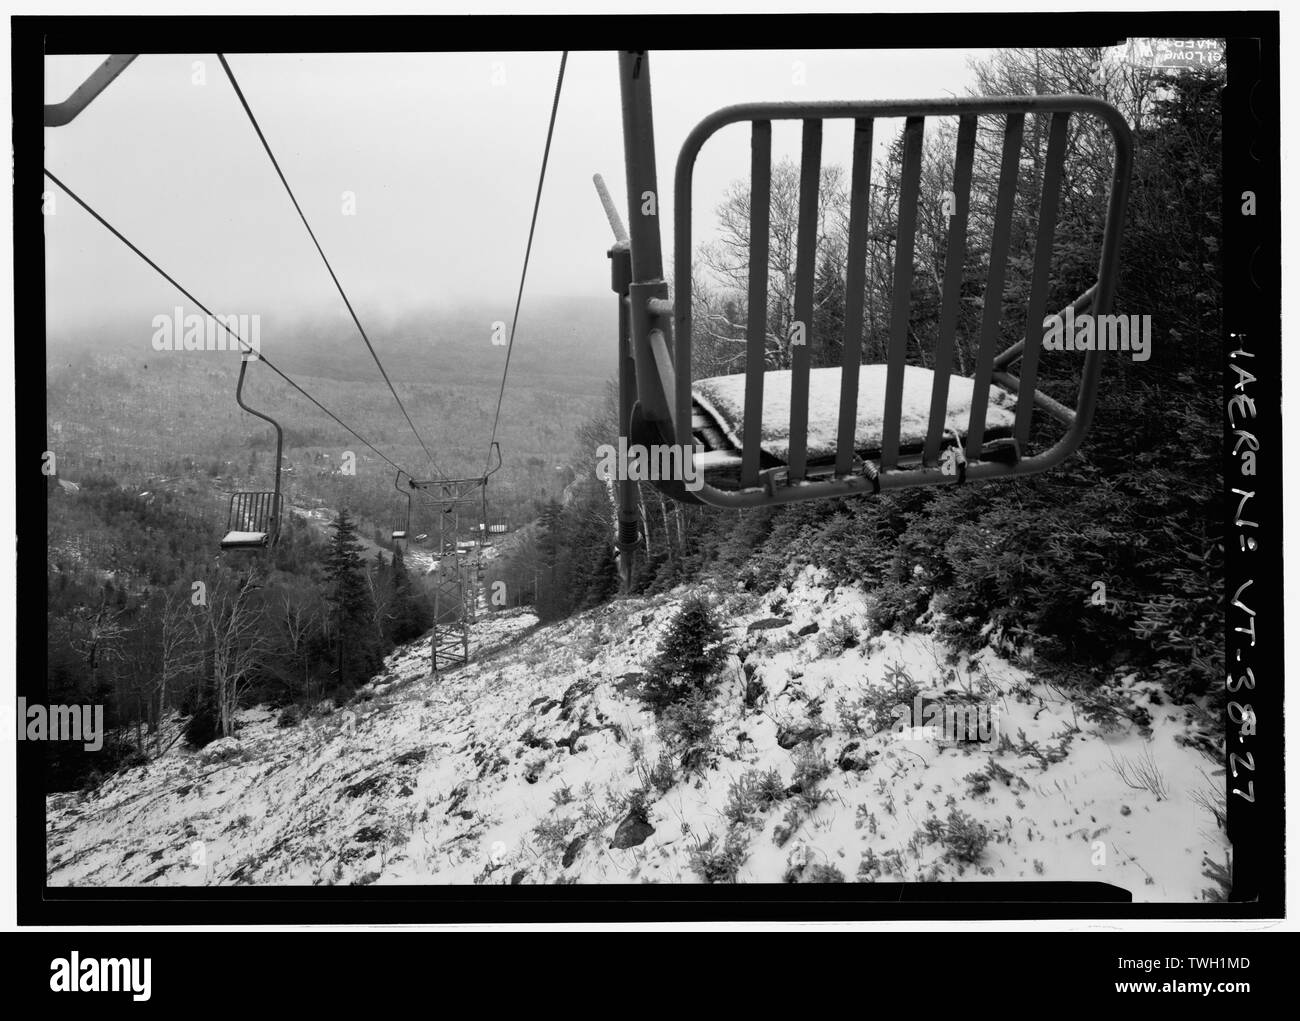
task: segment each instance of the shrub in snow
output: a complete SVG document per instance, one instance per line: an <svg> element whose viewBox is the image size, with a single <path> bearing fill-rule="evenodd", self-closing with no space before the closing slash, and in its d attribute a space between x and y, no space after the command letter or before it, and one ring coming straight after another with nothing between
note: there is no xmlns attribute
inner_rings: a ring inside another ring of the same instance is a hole
<svg viewBox="0 0 1300 1021"><path fill-rule="evenodd" d="M968 814L953 807L945 821L933 818L928 820L923 827L923 833L928 842L939 842L945 849L944 856L947 860L970 864L978 863L990 839L989 830Z"/></svg>
<svg viewBox="0 0 1300 1021"><path fill-rule="evenodd" d="M672 705L686 701L693 691L703 691L712 695L713 685L726 653L722 643L722 632L707 602L698 595L687 599L671 622L642 684L642 697L649 708L659 714Z"/></svg>
<svg viewBox="0 0 1300 1021"><path fill-rule="evenodd" d="M662 712L659 722L659 735L664 744L678 754L684 766L690 768L707 760L713 750L713 733L715 724L709 697L702 691L692 690L683 702L668 705Z"/></svg>
<svg viewBox="0 0 1300 1021"><path fill-rule="evenodd" d="M845 883L846 879L841 871L833 865L819 863L815 863L804 868L799 876L799 882L804 883Z"/></svg>
<svg viewBox="0 0 1300 1021"><path fill-rule="evenodd" d="M798 790L801 801L809 811L813 810L826 798L819 788L821 781L830 775L833 768L823 753L815 752L809 747L803 747L796 757L793 784Z"/></svg>
<svg viewBox="0 0 1300 1021"><path fill-rule="evenodd" d="M690 853L690 867L705 883L735 883L739 871L747 857L750 838L745 827L732 826L720 847L715 836L711 835Z"/></svg>
<svg viewBox="0 0 1300 1021"><path fill-rule="evenodd" d="M849 733L864 737L892 728L898 719L895 713L896 707L903 706L911 710L921 692L920 686L901 663L896 663L885 671L884 683L872 686L859 698L851 701L841 696L835 704L839 722Z"/></svg>
<svg viewBox="0 0 1300 1021"><path fill-rule="evenodd" d="M569 836L576 824L577 820L571 816L559 819L545 819L532 830L542 854L563 854L569 842Z"/></svg>
<svg viewBox="0 0 1300 1021"><path fill-rule="evenodd" d="M666 751L661 751L653 767L638 758L636 765L636 771L644 789L663 795L676 784L676 777L673 759L670 753Z"/></svg>
<svg viewBox="0 0 1300 1021"><path fill-rule="evenodd" d="M648 821L653 799L648 791L644 788L635 788L625 798L621 810L626 812L627 817L644 821Z"/></svg>
<svg viewBox="0 0 1300 1021"><path fill-rule="evenodd" d="M781 823L776 826L773 832L773 841L777 847L783 847L800 827L803 820L798 804L792 804L787 810Z"/></svg>
<svg viewBox="0 0 1300 1021"><path fill-rule="evenodd" d="M824 658L840 655L847 649L857 646L859 642L859 629L845 617L836 617L830 626L818 634L817 647L820 655Z"/></svg>
<svg viewBox="0 0 1300 1021"><path fill-rule="evenodd" d="M764 773L757 770L746 771L730 785L727 803L723 810L724 816L734 824L749 824L756 821L755 817L769 809L785 797L785 790L778 771L774 768Z"/></svg>
<svg viewBox="0 0 1300 1021"><path fill-rule="evenodd" d="M193 748L200 749L205 747L218 736L218 720L215 706L210 697L203 697L198 702L185 726L185 739L187 744Z"/></svg>

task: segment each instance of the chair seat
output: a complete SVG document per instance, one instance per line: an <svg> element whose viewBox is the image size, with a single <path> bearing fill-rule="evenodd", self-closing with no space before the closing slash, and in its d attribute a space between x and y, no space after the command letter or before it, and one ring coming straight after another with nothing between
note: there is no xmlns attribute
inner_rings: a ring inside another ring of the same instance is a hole
<svg viewBox="0 0 1300 1021"><path fill-rule="evenodd" d="M254 531L232 531L223 538L220 545L222 549L256 549L266 547L270 533Z"/></svg>
<svg viewBox="0 0 1300 1021"><path fill-rule="evenodd" d="M726 476L739 469L742 448L745 377L744 373L697 380L694 385L692 432L705 451L694 459L714 484L735 482L726 478L713 479L714 471ZM835 461L840 399L840 367L810 369L807 438L807 461L810 468ZM786 465L789 451L791 370L772 370L765 372L760 464L764 469ZM864 459L878 457L882 446L884 396L888 367L881 363L860 366L854 449ZM924 447L929 421L934 373L927 368L905 365L900 430L900 452L918 455ZM1015 422L1015 397L997 386L990 386L984 434L988 440L1012 435ZM974 384L970 378L950 376L945 428L964 435L968 428Z"/></svg>

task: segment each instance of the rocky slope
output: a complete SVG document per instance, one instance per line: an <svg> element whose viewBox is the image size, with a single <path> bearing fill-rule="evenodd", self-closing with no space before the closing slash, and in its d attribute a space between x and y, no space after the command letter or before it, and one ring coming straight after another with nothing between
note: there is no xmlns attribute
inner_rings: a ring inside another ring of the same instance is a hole
<svg viewBox="0 0 1300 1021"><path fill-rule="evenodd" d="M1219 888L1204 872L1225 859L1227 842L1215 819L1224 782L1187 707L1169 705L1154 686L1128 675L1088 700L1073 698L991 651L955 658L927 635L867 634L864 592L828 588L809 570L793 587L760 599L743 593L715 597L731 650L712 709L716 727L705 752L686 764L666 752L654 719L636 695L639 678L685 593L622 601L545 628L525 613L493 614L476 627L474 663L435 680L428 675L428 640L400 649L348 706L320 710L288 727L268 708L248 710L239 734L195 753L178 747L146 766L122 772L88 795L53 795L48 802L48 866L51 885L424 884L1079 880L1112 882L1139 900L1188 901ZM915 693L927 704L983 706L996 728L985 742L931 728L877 730L878 715Z"/></svg>

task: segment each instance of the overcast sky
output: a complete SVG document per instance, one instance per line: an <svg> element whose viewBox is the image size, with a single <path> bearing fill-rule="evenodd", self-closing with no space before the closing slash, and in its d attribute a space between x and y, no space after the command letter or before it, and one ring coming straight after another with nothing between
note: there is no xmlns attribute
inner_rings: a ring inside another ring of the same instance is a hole
<svg viewBox="0 0 1300 1021"><path fill-rule="evenodd" d="M559 57L558 53L230 55L233 70L341 280L364 314L391 315L430 305L483 304L486 317L508 319L517 284ZM218 313L346 313L214 55L142 55L70 126L45 130L45 164ZM682 139L699 120L718 107L744 101L914 98L964 94L973 80L968 64L988 51L841 51L653 52L652 69L665 256L670 250L672 170ZM526 294L609 298L606 252L612 238L591 182L592 172L602 172L619 202L625 201L616 56L611 51L570 54ZM46 221L47 304L51 333L106 316L149 317L176 304L174 291L61 194ZM697 240L729 182L748 175L748 132L733 126L707 143L695 171ZM46 60L45 101L62 101L103 57L51 57ZM824 161L848 164L850 125L828 128ZM792 123L774 135L774 157L797 154L798 128ZM343 215L343 192L355 193L356 216ZM196 61L202 61L207 83L195 85ZM803 63L804 84L796 84L796 60ZM875 134L880 147L892 130Z"/></svg>

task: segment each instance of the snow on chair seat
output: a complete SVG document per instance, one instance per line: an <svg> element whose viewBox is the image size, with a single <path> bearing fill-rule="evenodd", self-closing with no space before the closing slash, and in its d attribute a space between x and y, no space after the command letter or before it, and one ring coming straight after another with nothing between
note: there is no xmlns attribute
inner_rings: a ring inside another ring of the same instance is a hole
<svg viewBox="0 0 1300 1021"><path fill-rule="evenodd" d="M694 381L692 431L706 452L695 459L713 484L737 484L725 472L740 465L745 397L745 375L733 374ZM836 456L841 369L835 367L810 370L806 456L810 468L830 463ZM768 370L763 394L761 439L762 465L765 469L789 463L792 376L790 370ZM861 458L879 456L884 428L883 410L888 367L880 364L860 365L854 448ZM934 372L920 366L905 366L900 424L900 449L903 454L921 454L930 422ZM984 434L986 440L1011 437L1015 423L1016 397L993 385L988 392ZM969 422L975 383L964 376L950 376L944 427L955 435L963 435Z"/></svg>
<svg viewBox="0 0 1300 1021"><path fill-rule="evenodd" d="M269 533L261 531L239 531L235 530L227 533L220 543L222 549L253 549L265 547L269 540Z"/></svg>

